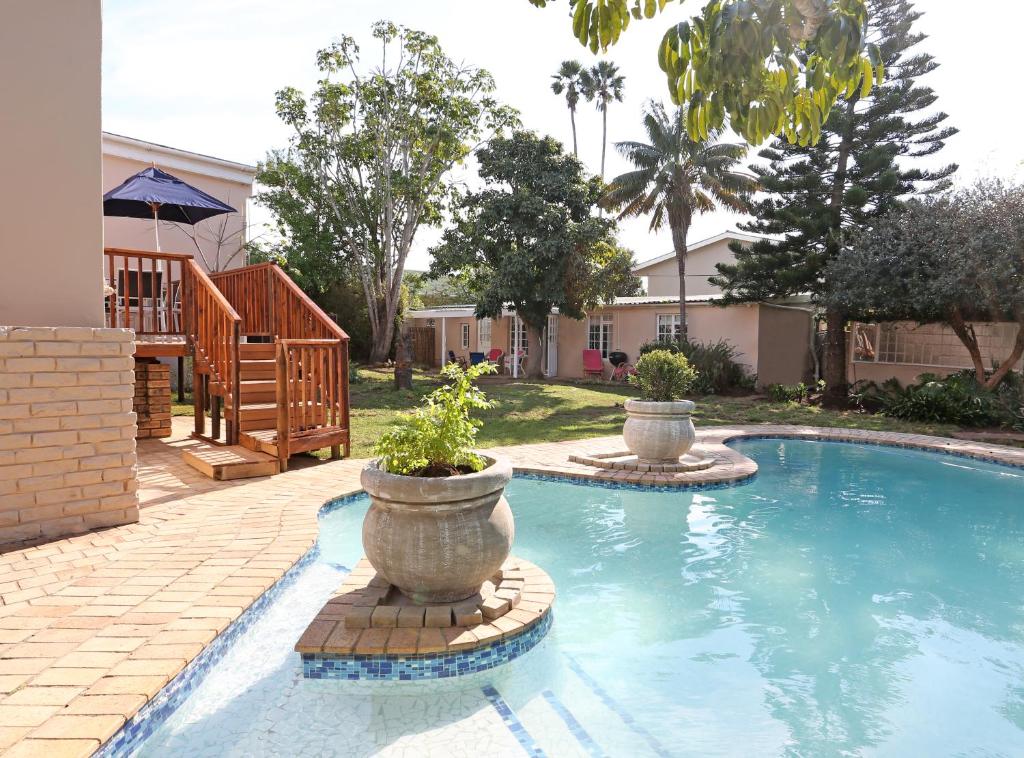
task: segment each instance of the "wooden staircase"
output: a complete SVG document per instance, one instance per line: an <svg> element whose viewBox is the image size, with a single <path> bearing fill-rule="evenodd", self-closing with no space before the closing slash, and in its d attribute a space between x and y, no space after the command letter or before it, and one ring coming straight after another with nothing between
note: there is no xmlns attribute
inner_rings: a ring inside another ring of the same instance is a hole
<svg viewBox="0 0 1024 758"><path fill-rule="evenodd" d="M264 263L207 276L193 263L190 272L193 297L185 300L185 322L194 360L195 438L203 443L183 453L186 461L213 478L222 479L270 475L287 469L291 454L329 447L334 458L349 454L348 337L276 264Z"/></svg>

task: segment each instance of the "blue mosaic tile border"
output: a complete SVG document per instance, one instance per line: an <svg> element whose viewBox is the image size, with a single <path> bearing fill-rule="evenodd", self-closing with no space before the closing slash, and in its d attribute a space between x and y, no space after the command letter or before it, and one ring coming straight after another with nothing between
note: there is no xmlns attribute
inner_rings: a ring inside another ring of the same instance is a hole
<svg viewBox="0 0 1024 758"><path fill-rule="evenodd" d="M491 684L482 688L483 693L498 713L517 741L527 754L536 758L543 758L547 755L536 743L514 712L497 690Z"/></svg>
<svg viewBox="0 0 1024 758"><path fill-rule="evenodd" d="M557 697L551 690L543 690L542 695L559 717L566 725L570 732L588 754L596 758L607 758L605 753L586 730L569 710Z"/></svg>
<svg viewBox="0 0 1024 758"><path fill-rule="evenodd" d="M646 491L664 493L668 491L700 491L732 488L749 483L755 478L756 473L740 479L721 482L708 482L643 484L619 481L609 481L568 475L546 474L531 472L514 472L513 478L542 481L560 482L616 490Z"/></svg>
<svg viewBox="0 0 1024 758"><path fill-rule="evenodd" d="M209 672L224 656L233 644L258 621L280 594L294 584L302 573L318 559L319 545L315 543L281 578L259 597L151 700L123 725L121 729L93 755L98 758L119 758L130 755L170 717L199 685ZM330 511L364 497L362 492L333 499L320 509L319 518Z"/></svg>
<svg viewBox="0 0 1024 758"><path fill-rule="evenodd" d="M302 653L303 676L312 679L330 679L356 681L410 681L449 678L489 670L514 660L534 647L546 634L553 622L550 610L541 620L521 633L488 644L478 649L421 655L336 655L321 653Z"/></svg>

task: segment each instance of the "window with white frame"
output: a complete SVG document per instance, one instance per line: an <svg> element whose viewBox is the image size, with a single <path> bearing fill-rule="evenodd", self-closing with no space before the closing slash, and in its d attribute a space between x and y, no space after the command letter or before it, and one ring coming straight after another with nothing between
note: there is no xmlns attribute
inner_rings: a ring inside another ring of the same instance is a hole
<svg viewBox="0 0 1024 758"><path fill-rule="evenodd" d="M468 349L470 345L470 325L467 323L461 323L461 345L463 349Z"/></svg>
<svg viewBox="0 0 1024 758"><path fill-rule="evenodd" d="M681 332L680 325L680 314L676 313L672 314L657 314L657 341L662 342L676 342L680 337Z"/></svg>
<svg viewBox="0 0 1024 758"><path fill-rule="evenodd" d="M491 348L491 327L492 325L490 317L478 320L478 351L486 354Z"/></svg>
<svg viewBox="0 0 1024 758"><path fill-rule="evenodd" d="M588 320L588 348L600 351L603 358L607 357L609 352L613 350L613 316L609 314L597 316L591 316Z"/></svg>

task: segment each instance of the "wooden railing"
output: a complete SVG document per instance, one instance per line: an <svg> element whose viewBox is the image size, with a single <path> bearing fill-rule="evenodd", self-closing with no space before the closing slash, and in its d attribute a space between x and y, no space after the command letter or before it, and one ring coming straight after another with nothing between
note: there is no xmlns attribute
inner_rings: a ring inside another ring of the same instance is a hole
<svg viewBox="0 0 1024 758"><path fill-rule="evenodd" d="M339 445L349 446L349 376L348 335L274 263L264 263L211 275L211 279L241 316L241 334L270 337L278 343L276 390L278 409L278 456L284 469L291 453L331 446L335 454Z"/></svg>
<svg viewBox="0 0 1024 758"><path fill-rule="evenodd" d="M226 444L238 444L240 406L239 351L242 319L211 279L193 260L189 259L184 266L184 286L189 295L185 300L184 319L186 334L193 346L194 373L195 430L197 435L206 437L204 408L210 406L212 418L212 439L219 439L220 403L222 398L226 415ZM200 373L208 376L206 387L200 379ZM215 384L216 392L211 393L209 383Z"/></svg>
<svg viewBox="0 0 1024 758"><path fill-rule="evenodd" d="M193 256L183 254L154 252L115 248L105 248L104 253L106 258L105 277L110 294L105 296L105 314L106 326L114 328L132 328L139 337L160 337L184 339L185 328L183 311L188 300L185 270Z"/></svg>

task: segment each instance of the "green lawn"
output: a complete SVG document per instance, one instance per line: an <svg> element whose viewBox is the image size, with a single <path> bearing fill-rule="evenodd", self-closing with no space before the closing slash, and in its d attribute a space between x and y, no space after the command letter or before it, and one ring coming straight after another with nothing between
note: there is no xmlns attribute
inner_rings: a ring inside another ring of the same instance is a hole
<svg viewBox="0 0 1024 758"><path fill-rule="evenodd" d="M535 382L485 379L483 385L489 397L497 402L496 407L481 414L484 425L477 437L481 447L574 439L620 433L624 419L623 401L636 395L629 387L606 383ZM840 412L792 403L774 403L757 396L730 397L708 396L691 398L698 404L693 418L698 425L754 424L759 423L797 424L946 435L958 428L952 425L903 422L881 416L850 411ZM395 391L391 371L361 369L358 381L351 384L352 453L358 458L372 455L372 446L400 411L411 409L437 385L437 379L418 371L414 376L414 390ZM190 396L184 404L172 403L172 415L192 415L193 409Z"/></svg>
<svg viewBox="0 0 1024 758"><path fill-rule="evenodd" d="M619 384L509 381L495 383L485 380L483 386L489 397L497 402L496 408L480 414L484 424L477 438L481 447L574 439L620 433L624 419L623 401L637 393ZM951 425L910 423L864 413L831 411L792 403L774 403L759 397L692 397L697 404L694 417L696 424L713 425L766 423L797 424L936 434L947 434L957 428ZM437 383L417 371L412 391L394 391L391 372L360 369L360 381L351 385L353 456L370 456L373 443L391 422L397 412L411 408Z"/></svg>

